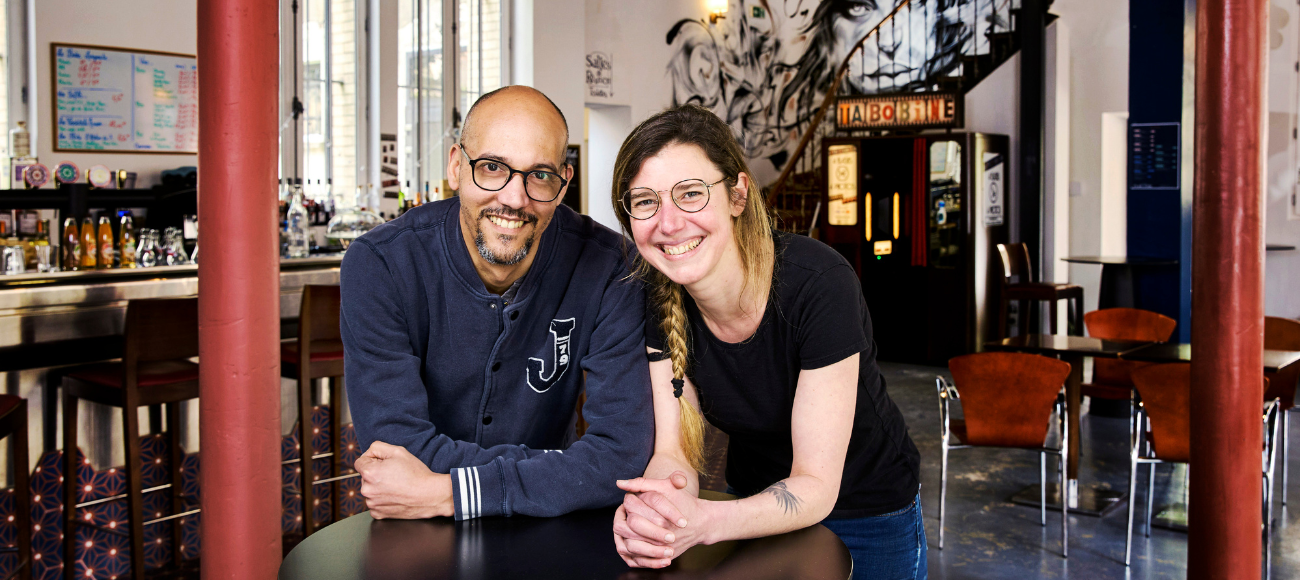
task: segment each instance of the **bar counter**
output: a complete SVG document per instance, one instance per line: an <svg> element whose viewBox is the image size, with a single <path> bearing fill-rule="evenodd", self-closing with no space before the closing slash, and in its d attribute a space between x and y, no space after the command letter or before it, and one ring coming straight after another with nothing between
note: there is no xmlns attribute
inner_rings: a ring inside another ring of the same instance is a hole
<svg viewBox="0 0 1300 580"><path fill-rule="evenodd" d="M134 299L197 295L198 287L197 265L44 273L0 276L0 372L5 379L3 391L27 398L29 407L29 454L33 467L43 451L57 448L56 391L46 386L59 380L58 371L50 368L120 357L127 301ZM295 337L302 287L309 284L338 284L342 253L324 256L281 260L280 285L281 338ZM80 439L89 459L100 468L120 465L124 459L120 439L120 412L82 402ZM188 452L197 451L197 420L197 403L193 409L182 411L183 443ZM7 446L0 446L0 483L9 479ZM282 415L287 430L296 418L292 403Z"/></svg>

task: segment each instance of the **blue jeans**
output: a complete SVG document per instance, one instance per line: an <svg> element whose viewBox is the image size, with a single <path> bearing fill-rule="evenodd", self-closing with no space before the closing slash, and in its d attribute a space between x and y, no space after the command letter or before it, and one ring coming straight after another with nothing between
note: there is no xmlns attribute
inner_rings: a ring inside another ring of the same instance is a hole
<svg viewBox="0 0 1300 580"><path fill-rule="evenodd" d="M877 516L849 519L827 519L820 522L839 536L849 549L854 563L853 580L875 579L884 580L925 580L928 574L927 565L927 545L918 493L914 502L902 510Z"/></svg>

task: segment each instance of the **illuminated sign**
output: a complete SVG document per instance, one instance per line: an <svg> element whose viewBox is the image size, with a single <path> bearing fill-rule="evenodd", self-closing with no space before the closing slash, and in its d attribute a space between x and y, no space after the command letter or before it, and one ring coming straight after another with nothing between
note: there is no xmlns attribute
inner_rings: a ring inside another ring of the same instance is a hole
<svg viewBox="0 0 1300 580"><path fill-rule="evenodd" d="M828 224L834 226L852 226L857 224L857 147L853 145L831 145L828 152Z"/></svg>
<svg viewBox="0 0 1300 580"><path fill-rule="evenodd" d="M958 95L943 93L906 93L880 96L841 97L837 101L836 128L842 130L941 127L958 127L961 123Z"/></svg>
<svg viewBox="0 0 1300 580"><path fill-rule="evenodd" d="M892 253L892 241L888 240L882 241L874 242L873 247L874 251L874 255L880 256L881 255L887 255Z"/></svg>

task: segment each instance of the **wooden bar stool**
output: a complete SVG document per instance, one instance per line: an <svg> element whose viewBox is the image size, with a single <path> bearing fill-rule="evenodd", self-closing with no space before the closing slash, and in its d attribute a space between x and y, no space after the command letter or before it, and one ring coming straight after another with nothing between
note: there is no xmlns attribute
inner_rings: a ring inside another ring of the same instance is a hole
<svg viewBox="0 0 1300 580"><path fill-rule="evenodd" d="M949 385L942 376L936 378L941 414L941 475L938 548L943 549L948 454L950 450L973 448L978 446L1023 449L1040 453L1040 522L1046 526L1046 455L1051 454L1059 456L1058 471L1062 501L1062 556L1068 557L1068 503L1065 499L1069 438L1065 398L1058 395L1071 371L1070 363L1045 356L1021 353L987 352L950 358L949 365L956 387ZM1046 447L1046 441L1050 421L1043 420L1055 414L1062 435L1059 447ZM949 406L952 400L962 401L963 419L951 419Z"/></svg>
<svg viewBox="0 0 1300 580"><path fill-rule="evenodd" d="M63 380L64 540L64 577L69 580L75 577L78 490L76 458L77 454L78 398L120 408L123 414L123 435L127 460L126 477L132 578L144 579L145 559L143 548L143 527L170 520L199 511L182 512L181 474L182 460L179 442L179 404L199 397L199 365L187 360L198 355L198 299L191 297L130 300L126 313L124 355L121 361L92 365L65 376ZM170 485L172 515L144 522L138 408L165 405L171 442ZM182 525L172 525L172 554L174 563L181 563Z"/></svg>
<svg viewBox="0 0 1300 580"><path fill-rule="evenodd" d="M1000 308L998 324L999 336L1004 338L1008 336L1006 322L1011 300L1019 301L1021 305L1018 326L1020 336L1028 333L1028 306L1036 301L1048 301L1050 310L1050 329L1052 334L1057 334L1057 302L1062 299L1068 300L1067 305L1070 309L1070 324L1076 333L1082 332L1083 288L1077 285L1041 282L1034 281L1027 246L1023 243L997 245L1004 271L1001 288ZM1013 277L1020 279L1015 283L1010 282Z"/></svg>
<svg viewBox="0 0 1300 580"><path fill-rule="evenodd" d="M1265 373L1270 383L1265 395L1265 402L1278 399L1280 415L1282 469L1281 484L1281 503L1286 506L1289 464L1289 417L1295 406L1295 396L1300 377L1300 366L1294 365L1276 373ZM1265 317L1264 349L1300 351L1300 321L1276 317Z"/></svg>
<svg viewBox="0 0 1300 580"><path fill-rule="evenodd" d="M30 488L28 466L28 429L26 400L20 397L6 394L0 396L0 437L10 437L12 451L15 488L13 505L16 530L16 549L18 560L16 566L17 577L26 580L31 579L31 539L32 529L30 499Z"/></svg>
<svg viewBox="0 0 1300 580"><path fill-rule="evenodd" d="M340 287L336 285L306 285L303 289L299 318L298 338L281 343L281 363L282 377L296 379L298 387L300 482L304 539L314 531L313 508L317 501L313 481L312 460L329 457L331 480L339 476L341 469L341 423L344 382L344 351L341 339L339 318L340 304ZM331 411L330 446L327 453L314 457L312 416L313 400L312 380L319 378L331 378L329 396ZM333 515L338 516L337 481L330 481L330 503ZM300 349L301 344L310 344L310 349Z"/></svg>
<svg viewBox="0 0 1300 580"><path fill-rule="evenodd" d="M1156 342L1167 342L1178 324L1174 319L1151 311L1129 308L1110 308L1088 312L1083 316L1088 335L1094 338L1114 340L1130 340ZM1097 413L1103 407L1098 401L1125 401L1126 403L1108 403L1112 406L1119 404L1126 405L1132 398L1133 384L1131 378L1131 372L1152 363L1113 359L1095 358L1091 383L1083 384L1081 393L1093 399L1093 412L1105 416L1129 417L1132 411L1115 409L1108 413Z"/></svg>

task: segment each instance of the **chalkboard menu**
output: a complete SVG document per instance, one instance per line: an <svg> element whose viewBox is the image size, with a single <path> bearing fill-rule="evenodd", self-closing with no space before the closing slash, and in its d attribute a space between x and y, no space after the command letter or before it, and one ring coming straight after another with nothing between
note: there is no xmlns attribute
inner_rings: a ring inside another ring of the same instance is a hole
<svg viewBox="0 0 1300 580"><path fill-rule="evenodd" d="M1175 190L1180 188L1180 124L1176 122L1166 123L1131 123L1130 128L1130 166L1129 189L1164 190Z"/></svg>
<svg viewBox="0 0 1300 580"><path fill-rule="evenodd" d="M197 62L195 56L127 49L63 44L51 44L55 151L127 152L134 153L196 153L198 146Z"/></svg>

